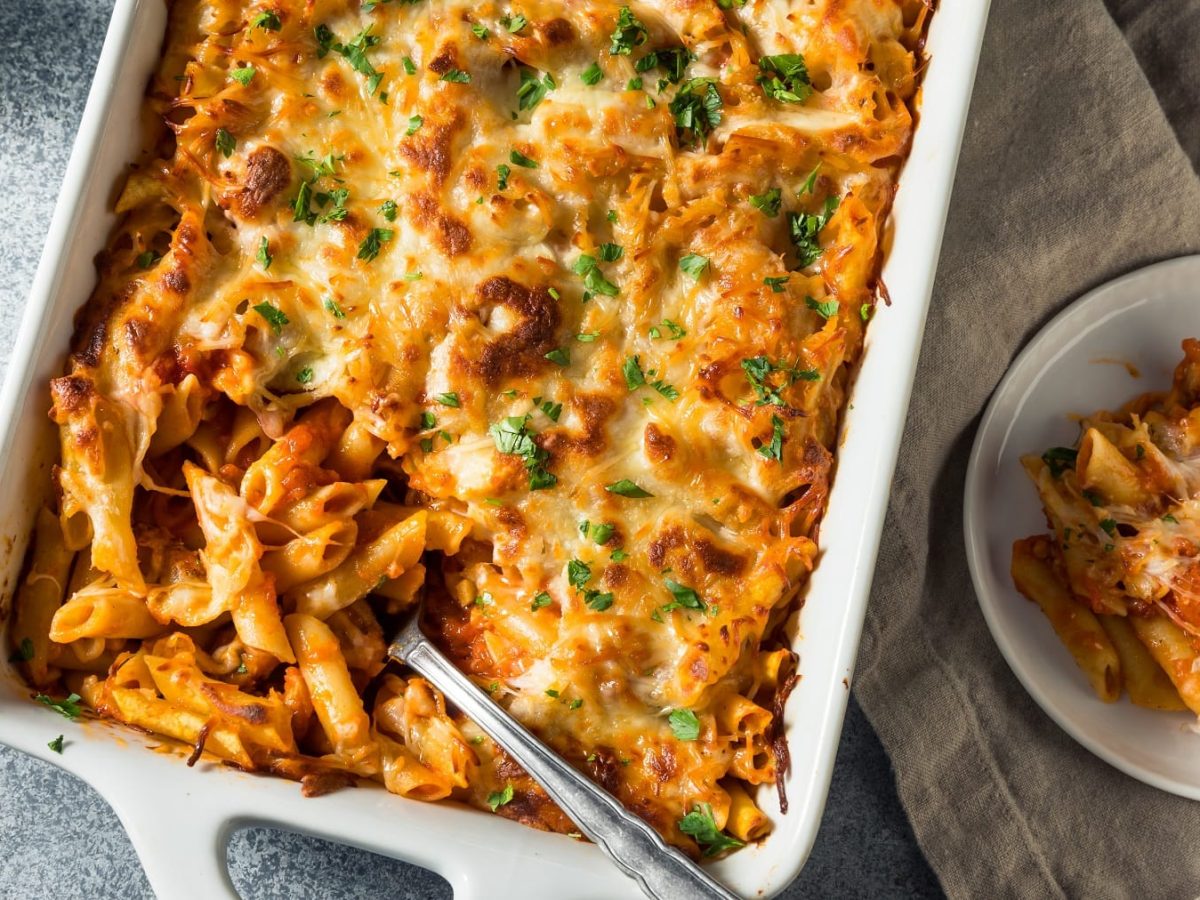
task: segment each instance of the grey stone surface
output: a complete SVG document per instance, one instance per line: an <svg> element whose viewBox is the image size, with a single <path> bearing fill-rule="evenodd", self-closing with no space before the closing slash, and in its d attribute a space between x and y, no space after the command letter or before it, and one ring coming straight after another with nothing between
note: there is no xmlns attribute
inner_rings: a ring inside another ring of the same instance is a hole
<svg viewBox="0 0 1200 900"><path fill-rule="evenodd" d="M0 282L0 373L5 368L106 27L113 0L0 0L0 207L4 212L0 249L6 275ZM83 783L49 765L0 746L0 897L136 898L153 896L132 848L108 804ZM808 865L784 898L941 897L938 882L921 855L896 796L890 764L864 716L852 700L822 829ZM234 882L244 898L450 898L445 880L413 866L320 840L261 827L237 832L227 855Z"/></svg>

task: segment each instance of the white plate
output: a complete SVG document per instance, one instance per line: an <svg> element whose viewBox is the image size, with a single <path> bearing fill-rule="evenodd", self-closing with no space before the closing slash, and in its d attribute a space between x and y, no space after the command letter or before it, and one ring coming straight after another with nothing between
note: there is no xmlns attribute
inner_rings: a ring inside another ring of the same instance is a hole
<svg viewBox="0 0 1200 900"><path fill-rule="evenodd" d="M964 523L968 560L980 606L995 640L1014 673L1045 712L1082 745L1113 766L1147 784L1191 799L1200 799L1200 735L1189 729L1196 717L1185 713L1162 713L1133 706L1126 697L1112 705L1099 701L1038 607L1017 593L1009 573L1013 540L1048 530L1037 495L1018 460L1021 455L1075 442L1079 429L1069 416L1116 408L1140 393L1168 388L1185 337L1200 336L1200 256L1189 256L1153 265L1108 283L1077 300L1047 325L1020 354L998 387L981 422L969 464L965 488Z"/></svg>

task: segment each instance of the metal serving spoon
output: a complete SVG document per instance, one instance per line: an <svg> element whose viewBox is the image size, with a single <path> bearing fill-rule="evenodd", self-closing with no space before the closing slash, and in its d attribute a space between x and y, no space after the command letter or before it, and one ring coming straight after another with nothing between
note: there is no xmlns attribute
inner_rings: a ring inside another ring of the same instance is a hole
<svg viewBox="0 0 1200 900"><path fill-rule="evenodd" d="M421 633L419 605L389 647L389 655L422 675L504 749L529 773L590 840L596 843L625 874L638 883L645 895L656 900L738 900L737 895L728 890L679 850L666 844L656 831L550 749L464 675Z"/></svg>

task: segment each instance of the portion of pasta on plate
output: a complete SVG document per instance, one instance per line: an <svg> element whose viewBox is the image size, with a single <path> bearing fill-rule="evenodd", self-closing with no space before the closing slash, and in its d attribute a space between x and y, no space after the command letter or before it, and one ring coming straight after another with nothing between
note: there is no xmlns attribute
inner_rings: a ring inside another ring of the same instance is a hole
<svg viewBox="0 0 1200 900"><path fill-rule="evenodd" d="M300 778L313 793L366 777L407 798L455 799L543 829L574 830L536 784L427 683L385 662L385 638L404 611L423 598L428 628L459 666L531 729L681 847L711 855L766 835L772 824L752 795L787 771L781 708L798 675L784 626L814 565L841 410L876 297L886 218L911 133L919 45L929 9L916 0L656 2L175 0L160 66L145 97L146 147L115 202L118 220L64 374L51 383L52 417L62 436L51 501L41 512L9 639L26 677L48 703L69 693L100 715L166 737L234 766Z"/></svg>
<svg viewBox="0 0 1200 900"><path fill-rule="evenodd" d="M1101 699L1113 703L1127 690L1132 703L1154 709L1200 713L1200 360L1200 340L1187 339L1169 391L1143 394L1115 412L1100 412L1081 420L1081 437L1075 447L1056 447L1021 460L1037 488L1052 533L1018 540L1013 546L1012 575L1018 590L1039 605Z"/></svg>

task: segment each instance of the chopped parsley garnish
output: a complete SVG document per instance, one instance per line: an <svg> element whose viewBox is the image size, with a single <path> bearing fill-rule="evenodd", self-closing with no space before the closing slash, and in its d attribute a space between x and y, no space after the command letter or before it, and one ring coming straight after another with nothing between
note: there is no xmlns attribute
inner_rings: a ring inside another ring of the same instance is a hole
<svg viewBox="0 0 1200 900"><path fill-rule="evenodd" d="M646 383L645 376L640 364L639 356L635 355L627 358L623 364L622 369L628 388L631 392L636 390Z"/></svg>
<svg viewBox="0 0 1200 900"><path fill-rule="evenodd" d="M711 806L707 804L696 804L690 812L680 820L678 824L680 831L694 838L700 846L704 856L710 857L730 849L734 849L744 846L743 842L727 835L718 829L714 820Z"/></svg>
<svg viewBox="0 0 1200 900"><path fill-rule="evenodd" d="M244 86L248 86L254 77L256 72L255 66L247 66L234 69L230 71L230 76L236 81Z"/></svg>
<svg viewBox="0 0 1200 900"><path fill-rule="evenodd" d="M672 84L677 84L683 80L687 66L697 57L684 47L675 47L651 51L637 61L635 65L635 72L644 73L655 67L660 67L666 72L666 81Z"/></svg>
<svg viewBox="0 0 1200 900"><path fill-rule="evenodd" d="M812 194L814 190L818 173L821 165L818 163L809 174L805 182L798 193L801 194L805 193Z"/></svg>
<svg viewBox="0 0 1200 900"><path fill-rule="evenodd" d="M580 79L585 85L592 86L596 85L604 78L604 74L597 62L594 62L580 74Z"/></svg>
<svg viewBox="0 0 1200 900"><path fill-rule="evenodd" d="M792 242L796 248L798 260L796 268L804 268L812 264L820 257L822 250L818 240L820 231L824 228L838 207L839 201L838 197L831 196L826 198L822 212L818 214L804 213L788 213L788 223Z"/></svg>
<svg viewBox="0 0 1200 900"><path fill-rule="evenodd" d="M628 553L622 549L616 549L610 556L610 560L618 563L623 561L628 558Z"/></svg>
<svg viewBox="0 0 1200 900"><path fill-rule="evenodd" d="M544 358L560 366L566 367L570 365L570 353L569 348L557 348L545 354Z"/></svg>
<svg viewBox="0 0 1200 900"><path fill-rule="evenodd" d="M505 164L499 164L497 168L498 181L497 188L502 191L508 188L508 179L511 173L511 170L509 166Z"/></svg>
<svg viewBox="0 0 1200 900"><path fill-rule="evenodd" d="M507 417L500 422L490 426L488 430L499 452L522 457L529 476L529 485L531 490L537 490L551 488L557 483L557 477L545 469L545 463L549 458L549 453L534 442L528 427L529 415L521 417Z"/></svg>
<svg viewBox="0 0 1200 900"><path fill-rule="evenodd" d="M489 37L489 32L487 28L480 24L475 24L470 27L472 32L479 40L485 40Z"/></svg>
<svg viewBox="0 0 1200 900"><path fill-rule="evenodd" d="M1099 507L1103 505L1103 500L1097 492L1089 489L1082 490L1083 497L1094 507Z"/></svg>
<svg viewBox="0 0 1200 900"><path fill-rule="evenodd" d="M784 436L784 421L776 415L772 415L771 419L772 425L772 437L770 443L764 444L758 448L758 453L768 460L782 461L782 447Z"/></svg>
<svg viewBox="0 0 1200 900"><path fill-rule="evenodd" d="M558 422L563 408L562 403L553 403L552 401L546 400L537 404L540 410L549 418L554 422Z"/></svg>
<svg viewBox="0 0 1200 900"><path fill-rule="evenodd" d="M136 256L136 262L139 267L143 269L148 269L154 266L162 257L152 250L148 250Z"/></svg>
<svg viewBox="0 0 1200 900"><path fill-rule="evenodd" d="M674 597L673 601L661 608L665 611L672 611L678 608L685 608L702 611L706 609L705 603L696 591L671 579L664 579L664 584Z"/></svg>
<svg viewBox="0 0 1200 900"><path fill-rule="evenodd" d="M542 591L534 596L531 603L531 611L535 611L538 609L548 606L553 602L551 596L548 592Z"/></svg>
<svg viewBox="0 0 1200 900"><path fill-rule="evenodd" d="M1166 514L1161 517L1161 521L1166 522L1173 524L1179 524L1177 518L1170 514Z"/></svg>
<svg viewBox="0 0 1200 900"><path fill-rule="evenodd" d="M797 381L820 381L820 373L814 369L799 369L781 362L772 362L767 356L763 355L742 360L741 365L747 376L749 382L757 397L757 406L772 404L780 406L787 406L781 395L782 391ZM784 377L782 384L775 385L769 377L774 373L782 373Z"/></svg>
<svg viewBox="0 0 1200 900"><path fill-rule="evenodd" d="M532 110L544 99L547 93L557 87L556 83L552 75L548 73L539 79L536 70L528 67L522 67L520 71L520 83L517 91L518 105L518 110Z"/></svg>
<svg viewBox="0 0 1200 900"><path fill-rule="evenodd" d="M645 26L632 12L627 5L620 9L616 25L611 35L610 55L630 55L633 49L646 43L649 37L649 33Z"/></svg>
<svg viewBox="0 0 1200 900"><path fill-rule="evenodd" d="M623 247L614 243L604 243L599 246L598 250L600 259L606 262L611 262L616 261L622 258L624 254Z"/></svg>
<svg viewBox="0 0 1200 900"><path fill-rule="evenodd" d="M413 135L420 129L423 124L423 117L420 115L412 115L409 119L409 123L406 129L405 134L409 136Z"/></svg>
<svg viewBox="0 0 1200 900"><path fill-rule="evenodd" d="M304 222L311 226L316 222L316 215L310 209L312 194L309 182L302 181L293 204L294 215L293 222Z"/></svg>
<svg viewBox="0 0 1200 900"><path fill-rule="evenodd" d="M273 261L273 257L270 252L268 239L264 236L260 239L260 244L256 255L256 259L265 271L268 271Z"/></svg>
<svg viewBox="0 0 1200 900"><path fill-rule="evenodd" d="M1115 519L1107 518L1100 521L1099 526L1111 537L1116 537L1117 533L1117 523Z"/></svg>
<svg viewBox="0 0 1200 900"><path fill-rule="evenodd" d="M572 268L575 274L583 276L585 288L591 293L614 297L618 296L619 288L614 284L606 279L595 258L585 253L577 259Z"/></svg>
<svg viewBox="0 0 1200 900"><path fill-rule="evenodd" d="M215 136L215 148L220 154L226 158L230 157L236 148L236 140L230 132L223 128L217 128Z"/></svg>
<svg viewBox="0 0 1200 900"><path fill-rule="evenodd" d="M799 54L783 54L760 57L759 62L760 73L756 79L766 95L780 102L793 103L801 103L811 95L812 90L803 56Z"/></svg>
<svg viewBox="0 0 1200 900"><path fill-rule="evenodd" d="M516 34L523 30L528 24L527 18L523 14L518 14L512 17L504 16L500 18L501 24L511 33Z"/></svg>
<svg viewBox="0 0 1200 900"><path fill-rule="evenodd" d="M415 64L411 58L406 55L402 60L402 65L407 75L415 75L417 70Z"/></svg>
<svg viewBox="0 0 1200 900"><path fill-rule="evenodd" d="M582 333L575 334L575 339L580 342L587 343L595 342L600 336L601 332L597 331L598 332Z"/></svg>
<svg viewBox="0 0 1200 900"><path fill-rule="evenodd" d="M835 300L818 301L810 296L806 296L805 301L807 307L812 310L818 313L822 318L827 319L836 316L839 308L839 303Z"/></svg>
<svg viewBox="0 0 1200 900"><path fill-rule="evenodd" d="M345 319L345 313L333 298L326 298L324 305L325 309L337 319Z"/></svg>
<svg viewBox="0 0 1200 900"><path fill-rule="evenodd" d="M24 637L18 646L9 657L9 663L27 662L35 656L35 647L33 641L28 637Z"/></svg>
<svg viewBox="0 0 1200 900"><path fill-rule="evenodd" d="M451 68L444 73L439 80L452 83L461 83L466 84L471 82L471 74L454 68Z"/></svg>
<svg viewBox="0 0 1200 900"><path fill-rule="evenodd" d="M1075 467L1078 453L1077 449L1066 447L1052 447L1042 454L1042 460L1048 467L1053 478L1059 478L1065 470Z"/></svg>
<svg viewBox="0 0 1200 900"><path fill-rule="evenodd" d="M347 44L331 42L328 47L346 59L353 69L361 74L367 76L367 87L369 95L374 95L383 78L383 73L377 70L367 58L367 52L381 42L380 36L370 34L371 26L360 32Z"/></svg>
<svg viewBox="0 0 1200 900"><path fill-rule="evenodd" d="M592 590L586 592L584 597L585 603L590 610L597 611L604 611L610 608L614 601L614 595L610 592L600 592ZM576 701L572 701L571 708L576 709L583 704L581 699Z"/></svg>
<svg viewBox="0 0 1200 900"><path fill-rule="evenodd" d="M863 303L860 307L859 313L861 319L864 323L869 320L873 312L873 306L869 303Z"/></svg>
<svg viewBox="0 0 1200 900"><path fill-rule="evenodd" d="M407 273L402 276L403 280L411 282L418 281L423 279L423 272L419 271L415 272Z"/></svg>
<svg viewBox="0 0 1200 900"><path fill-rule="evenodd" d="M258 313L263 319L267 321L273 332L277 335L281 333L283 326L289 324L289 319L285 313L271 303L263 301L253 306L254 311Z"/></svg>
<svg viewBox="0 0 1200 900"><path fill-rule="evenodd" d="M772 218L778 215L781 207L782 191L778 188L772 188L762 194L748 196L748 201L752 207L762 212L765 216Z"/></svg>
<svg viewBox="0 0 1200 900"><path fill-rule="evenodd" d="M710 262L708 258L694 253L689 253L680 259L679 266L682 271L694 279L699 280L707 269Z"/></svg>
<svg viewBox="0 0 1200 900"><path fill-rule="evenodd" d="M310 367L304 367L297 372L296 377L297 384L306 385L312 382L314 375L313 369Z"/></svg>
<svg viewBox="0 0 1200 900"><path fill-rule="evenodd" d="M326 154L323 158L317 159L311 150L305 156L295 157L295 161L309 167L312 171L311 182L323 177L335 177L337 164L345 159L343 155L336 156L331 152Z"/></svg>
<svg viewBox="0 0 1200 900"><path fill-rule="evenodd" d="M316 218L317 222L343 221L349 212L345 205L349 195L349 190L345 188L338 188L327 192L319 192L314 198L318 205L323 207L332 201L333 207L327 212Z"/></svg>
<svg viewBox="0 0 1200 900"><path fill-rule="evenodd" d="M64 742L64 735L60 734L55 738L48 742L47 746L52 751L59 754L63 754Z"/></svg>
<svg viewBox="0 0 1200 900"><path fill-rule="evenodd" d="M422 430L427 430L435 428L437 425L436 417L431 413L427 411L423 411L421 415L420 423Z"/></svg>
<svg viewBox="0 0 1200 900"><path fill-rule="evenodd" d="M628 498L635 499L641 499L653 497L654 495L645 490L629 479L623 479L605 486L607 492Z"/></svg>
<svg viewBox="0 0 1200 900"><path fill-rule="evenodd" d="M694 78L681 86L675 97L669 104L681 142L702 143L709 133L721 122L723 102L712 78Z"/></svg>
<svg viewBox="0 0 1200 900"><path fill-rule="evenodd" d="M447 392L437 394L434 398L436 402L444 406L454 408L460 408L460 398L456 392Z"/></svg>
<svg viewBox="0 0 1200 900"><path fill-rule="evenodd" d="M389 222L395 221L398 209L397 205L394 201L389 199L384 202L379 208L379 213Z"/></svg>
<svg viewBox="0 0 1200 900"><path fill-rule="evenodd" d="M789 280L789 276L778 276L776 277L765 277L762 282L771 288L774 293L784 293L784 286Z"/></svg>
<svg viewBox="0 0 1200 900"><path fill-rule="evenodd" d="M674 340L678 340L685 336L687 332L677 323L669 319L664 319L660 326L651 326L648 331L648 335L654 340L663 339L662 329L666 329L668 333L666 339Z"/></svg>
<svg viewBox="0 0 1200 900"><path fill-rule="evenodd" d="M58 700L44 694L39 694L34 698L39 702L55 710L68 719L74 720L80 716L82 708L78 702L82 699L77 693L72 693L64 699Z"/></svg>
<svg viewBox="0 0 1200 900"><path fill-rule="evenodd" d="M675 387L660 379L650 382L646 381L646 373L642 370L639 356L631 356L623 363L622 370L628 388L631 392L642 386L647 385L672 402L678 399L679 393ZM655 374L653 369L650 374Z"/></svg>
<svg viewBox="0 0 1200 900"><path fill-rule="evenodd" d="M369 262L375 259L379 254L383 243L390 241L394 236L394 229L373 228L359 245L357 258Z"/></svg>
<svg viewBox="0 0 1200 900"><path fill-rule="evenodd" d="M500 791L490 793L487 799L487 803L494 813L498 808L507 804L513 799L514 793L511 783L509 783Z"/></svg>
<svg viewBox="0 0 1200 900"><path fill-rule="evenodd" d="M590 580L592 576L590 566L586 563L577 559L571 559L568 564L568 581L571 586L577 589L583 589Z"/></svg>
<svg viewBox="0 0 1200 900"><path fill-rule="evenodd" d="M590 526L589 535L596 544L603 545L609 540L615 531L615 526L611 523L597 523Z"/></svg>
<svg viewBox="0 0 1200 900"><path fill-rule="evenodd" d="M668 721L672 731L677 739L683 741L694 741L699 738L700 726L699 719L693 711L686 709L676 709L669 714Z"/></svg>
<svg viewBox="0 0 1200 900"><path fill-rule="evenodd" d="M528 157L516 150L510 151L510 161L515 165L525 168L535 169L539 168L539 163L535 160Z"/></svg>
<svg viewBox="0 0 1200 900"><path fill-rule="evenodd" d="M335 41L335 37L330 29L326 25L322 24L315 27L314 32L314 36L318 47L317 54L319 59L324 58L329 52Z"/></svg>
<svg viewBox="0 0 1200 900"><path fill-rule="evenodd" d="M251 21L251 28L259 28L272 31L280 31L282 26L281 20L276 12L272 10L259 12Z"/></svg>

